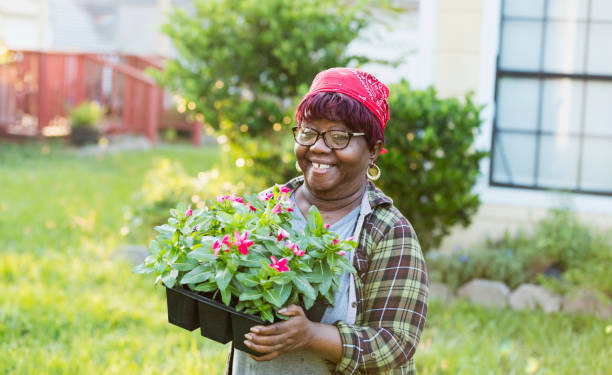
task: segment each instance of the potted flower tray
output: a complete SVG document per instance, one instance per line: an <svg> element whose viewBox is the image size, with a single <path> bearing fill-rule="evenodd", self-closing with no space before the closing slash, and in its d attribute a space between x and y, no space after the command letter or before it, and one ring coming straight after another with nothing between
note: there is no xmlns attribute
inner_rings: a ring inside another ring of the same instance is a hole
<svg viewBox="0 0 612 375"><path fill-rule="evenodd" d="M223 344L233 340L235 348L244 352L255 355L261 355L244 345L244 335L249 332L251 327L258 325L266 325L270 324L257 316L240 312L231 306L227 306L218 300L213 299L213 292L207 293L198 293L178 287L166 288L168 315L169 323L176 325L187 330L192 331L199 327L202 336ZM305 312L306 316L313 321L320 321L327 305L316 303L313 307Z"/></svg>

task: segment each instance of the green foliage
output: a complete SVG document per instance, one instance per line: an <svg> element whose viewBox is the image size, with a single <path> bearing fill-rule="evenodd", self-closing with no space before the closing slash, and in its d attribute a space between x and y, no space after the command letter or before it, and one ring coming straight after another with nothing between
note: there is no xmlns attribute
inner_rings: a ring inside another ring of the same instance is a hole
<svg viewBox="0 0 612 375"><path fill-rule="evenodd" d="M94 101L85 101L70 110L68 115L70 123L72 127L89 126L100 127L100 122L104 114L104 108L98 102Z"/></svg>
<svg viewBox="0 0 612 375"><path fill-rule="evenodd" d="M168 212L180 202L191 202L195 205L202 206L205 199L222 194L241 194L245 192L247 187L251 189L262 190L267 187L261 179L250 174L241 174L239 169L225 166L212 168L206 171L201 171L195 175L189 174L179 161L172 161L167 158L155 158L153 167L146 174L141 188L134 194L129 206L125 207L124 216L130 229L131 236L136 240L145 240L155 233L150 228L162 224L167 220Z"/></svg>
<svg viewBox="0 0 612 375"><path fill-rule="evenodd" d="M226 135L233 157L253 160L253 173L267 178L268 185L280 180L286 180L295 173L289 130L296 101L307 89L314 76L320 71L335 66L345 66L349 63L367 61L363 57L347 55L345 49L367 23L368 17L360 2L323 0L248 0L219 0L215 1L195 0L193 14L189 14L177 8L169 14L169 22L161 29L171 39L180 57L168 61L164 72L156 74L156 78L164 85L182 96L193 107L192 114L198 116L218 133Z"/></svg>
<svg viewBox="0 0 612 375"><path fill-rule="evenodd" d="M527 276L524 271L524 263L522 258L511 250L505 250L503 251L487 249L480 249L476 250L465 251L457 250L448 255L437 252L429 252L427 259L430 280L443 282L453 289L457 288L473 279L477 278L502 281L511 288L515 288L527 280Z"/></svg>
<svg viewBox="0 0 612 375"><path fill-rule="evenodd" d="M560 292L566 292L570 289L577 287L600 290L612 298L612 279L609 275L609 267L612 262L612 233L606 232L592 228L580 222L574 213L566 209L556 209L550 211L548 216L540 221L533 232L521 231L514 235L506 235L498 240L487 240L487 246L491 248L505 249L512 249L521 254L524 259L524 271L528 279L544 283ZM546 277L542 274L551 268L563 273L563 277L559 279Z"/></svg>
<svg viewBox="0 0 612 375"><path fill-rule="evenodd" d="M542 284L561 293L566 293L576 288L583 288L600 291L612 298L612 281L609 275L609 266L612 262L612 237L609 233L595 230L579 222L575 215L567 210L551 210L548 215L534 226L533 231L520 231L514 235L506 234L503 238L495 240L488 239L482 248L467 250L458 249L449 254L433 252L427 255L428 268L430 272L430 279L446 283L454 289L475 278L482 278L502 281L512 289L525 282ZM549 275L559 273L553 277Z"/></svg>
<svg viewBox="0 0 612 375"><path fill-rule="evenodd" d="M378 162L383 174L378 183L386 193L393 198L394 203L411 222L419 236L422 248L427 251L438 246L443 237L449 233L451 227L457 224L467 226L479 205L478 196L472 190L479 174L479 162L486 156L485 152L475 150L473 143L481 122L480 115L481 107L476 106L472 101L471 95L467 95L462 102L456 98L440 99L433 88L425 90L412 90L406 81L390 86L389 108L390 112L390 120L385 130L386 146L390 153L381 156Z"/></svg>
<svg viewBox="0 0 612 375"><path fill-rule="evenodd" d="M172 210L168 223L154 228L160 233L149 245L150 254L143 263L134 268L134 273L153 273L157 276L156 283L160 282L169 287L182 284L195 291L220 293L224 304L231 305L233 295L239 302L234 306L240 311L251 314L258 314L265 320L274 321L273 312L286 305L298 303L309 309L320 295L330 303L334 304L334 291L339 287L340 277L345 271L355 273L354 268L343 254L354 249L357 244L352 241L339 241L337 236L324 225L322 217L315 206L310 207L304 234L297 233L290 225L293 207L287 192L276 185L273 191L257 197L221 196L209 202L200 209L194 210L182 203ZM276 314L281 319L286 317Z"/></svg>

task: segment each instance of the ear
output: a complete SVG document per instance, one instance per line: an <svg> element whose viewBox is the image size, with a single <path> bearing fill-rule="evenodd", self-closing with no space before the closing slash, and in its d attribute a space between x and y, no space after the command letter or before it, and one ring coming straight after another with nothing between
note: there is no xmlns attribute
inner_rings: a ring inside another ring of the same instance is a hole
<svg viewBox="0 0 612 375"><path fill-rule="evenodd" d="M379 140L371 147L369 152L370 154L370 163L374 163L376 162L381 151L383 147L384 146L382 141L380 140Z"/></svg>

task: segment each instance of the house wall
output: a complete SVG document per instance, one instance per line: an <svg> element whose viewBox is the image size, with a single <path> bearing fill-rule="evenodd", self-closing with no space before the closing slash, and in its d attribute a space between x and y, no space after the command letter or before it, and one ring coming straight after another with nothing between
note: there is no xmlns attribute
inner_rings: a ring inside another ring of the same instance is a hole
<svg viewBox="0 0 612 375"><path fill-rule="evenodd" d="M432 67L428 83L435 85L441 97L461 96L470 91L474 91L477 102L485 105L482 115L483 123L476 144L479 149L489 150L491 146L491 136L493 127L496 60L499 44L499 29L501 0L422 0L420 23L421 40L433 40L436 46L420 45L419 49L434 50L431 54L420 53L419 71L427 71L427 65ZM487 237L499 237L506 231L513 232L521 228L528 228L544 217L550 208L568 207L576 211L582 221L606 230L612 228L612 197L583 194L571 194L563 195L553 192L489 186L489 159L481 163L481 176L475 188L483 203L468 228L455 227L441 246L441 250L449 250L458 246L469 247L483 241Z"/></svg>
<svg viewBox="0 0 612 375"><path fill-rule="evenodd" d="M0 1L0 40L10 49L44 49L50 47L50 33L51 23L49 4L48 0L21 0L17 1Z"/></svg>

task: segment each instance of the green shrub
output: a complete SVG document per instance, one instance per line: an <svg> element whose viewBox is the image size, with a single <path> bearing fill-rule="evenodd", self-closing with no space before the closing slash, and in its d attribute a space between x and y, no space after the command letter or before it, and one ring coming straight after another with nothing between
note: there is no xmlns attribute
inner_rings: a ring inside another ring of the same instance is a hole
<svg viewBox="0 0 612 375"><path fill-rule="evenodd" d="M68 114L69 120L71 127L88 126L93 126L98 127L102 118L104 114L104 108L100 104L95 101L85 101L70 110Z"/></svg>
<svg viewBox="0 0 612 375"><path fill-rule="evenodd" d="M205 200L210 199L217 195L235 193L240 194L257 192L266 187L263 180L251 175L242 175L234 168L214 168L205 172L201 172L196 176L189 175L179 162L172 162L166 158L160 158L155 161L154 166L145 176L142 188L134 195L131 206L125 209L124 216L130 229L129 233L138 235L138 240L148 240L154 233L154 226L163 224L167 219L169 210L175 207L180 202L192 202L195 208Z"/></svg>
<svg viewBox="0 0 612 375"><path fill-rule="evenodd" d="M477 195L472 190L479 174L479 162L486 156L485 152L475 150L473 143L481 122L480 115L481 108L472 102L471 95L467 95L462 102L456 98L440 99L433 88L425 90L412 90L407 82L403 81L390 87L389 101L390 115L389 123L385 130L386 147L390 152L381 156L378 162L383 174L379 183L385 192L393 198L394 203L411 222L419 236L422 248L426 251L439 245L443 237L449 233L451 227L457 224L467 226L480 203Z"/></svg>
<svg viewBox="0 0 612 375"><path fill-rule="evenodd" d="M164 72L155 75L159 82L184 98L187 110L225 137L229 151L235 159L241 158L252 161L251 173L266 178L269 185L283 181L295 175L294 162L289 131L296 102L307 90L309 84L319 71L336 66L345 66L350 63L368 61L363 57L348 55L344 52L349 43L356 38L369 19L360 2L323 0L248 0L219 0L215 1L195 0L193 13L189 14L177 8L169 16L169 21L162 30L171 39L180 57L168 61Z"/></svg>
<svg viewBox="0 0 612 375"><path fill-rule="evenodd" d="M433 252L426 256L431 280L444 282L451 287L455 288L475 278L482 278L502 281L512 289L525 282L540 284L564 295L573 289L582 288L597 290L612 298L612 279L609 275L609 268L612 263L612 237L609 233L593 229L581 223L574 214L567 210L551 210L547 216L535 225L532 231L523 230L513 235L507 234L496 240L487 240L481 248L470 250L457 250L449 254Z"/></svg>
<svg viewBox="0 0 612 375"><path fill-rule="evenodd" d="M450 254L444 254L437 252L430 252L427 257L427 261L430 280L444 283L454 290L473 279L477 278L502 281L511 288L515 288L527 280L527 275L524 271L524 261L520 255L508 249L504 250L490 249L464 250L459 249Z"/></svg>

